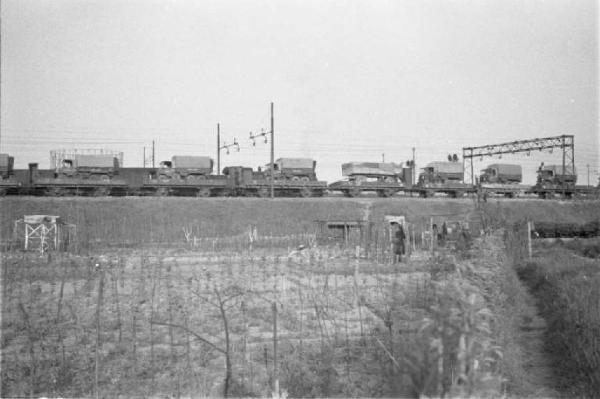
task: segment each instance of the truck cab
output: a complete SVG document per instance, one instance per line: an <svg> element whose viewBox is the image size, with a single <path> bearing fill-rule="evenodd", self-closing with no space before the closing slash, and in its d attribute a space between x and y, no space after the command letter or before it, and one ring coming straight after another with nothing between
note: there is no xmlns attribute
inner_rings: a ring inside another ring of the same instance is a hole
<svg viewBox="0 0 600 399"><path fill-rule="evenodd" d="M305 181L304 182L317 180L315 171L316 165L316 161L308 158L279 158L274 162L273 169L273 176L275 180ZM271 174L271 166L270 163L264 166L264 174L266 178L269 178Z"/></svg>

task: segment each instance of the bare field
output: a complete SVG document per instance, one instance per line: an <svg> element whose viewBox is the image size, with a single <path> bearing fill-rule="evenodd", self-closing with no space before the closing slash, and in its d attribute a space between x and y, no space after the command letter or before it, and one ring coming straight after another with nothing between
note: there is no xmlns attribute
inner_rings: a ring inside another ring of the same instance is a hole
<svg viewBox="0 0 600 399"><path fill-rule="evenodd" d="M270 386L268 364L273 361L272 343L274 312L277 312L278 343L285 358L287 351L305 346L307 355L324 340L332 340L339 348L344 340L354 343L374 328L385 328L377 309L382 309L393 288L411 297L425 283L424 272L403 272L398 267L384 266L374 270L370 262L352 260L335 251L314 251L289 257L277 253L267 257L207 255L202 253L105 255L90 262L84 258L58 258L48 263L36 256L4 258L8 265L16 265L6 274L3 307L3 347L5 391L17 396L27 395L27 374L32 372L36 379L34 393L43 387L54 387L54 391L40 391L46 395L86 396L93 392L96 318L96 309L101 312L98 352L102 362L101 381L104 395L117 396L120 392L143 396L175 392L205 396L219 396L223 390L223 377L226 373L223 355L230 357L234 378L229 389L244 387L245 392L233 391L236 395L251 394L267 395L263 388ZM32 363L31 348L38 370L24 370L23 365ZM419 319L406 320L407 329ZM65 373L66 369L77 370L77 374ZM37 336L36 343L31 342L31 335Z"/></svg>

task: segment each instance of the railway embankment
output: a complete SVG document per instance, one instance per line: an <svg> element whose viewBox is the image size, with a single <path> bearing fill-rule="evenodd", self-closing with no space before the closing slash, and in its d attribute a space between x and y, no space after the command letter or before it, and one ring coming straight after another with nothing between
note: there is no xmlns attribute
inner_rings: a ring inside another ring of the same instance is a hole
<svg viewBox="0 0 600 399"><path fill-rule="evenodd" d="M12 236L14 221L26 214L42 214L59 215L68 222L86 228L80 230L80 238L91 241L98 240L110 240L116 242L170 242L179 240L183 237L182 228L190 229L198 236L229 236L243 233L251 226L257 228L260 233L276 235L302 233L314 230L316 220L363 220L366 214L371 222L382 223L384 215L404 215L411 223L423 223L433 217L476 220L484 224L508 224L529 219L538 222L584 223L597 219L600 214L600 201L497 200L479 204L471 199L374 198L349 199L343 198L280 199L236 198L190 198L180 197L158 198L135 197L119 198L84 198L72 197L60 198L6 197L0 199L0 237L4 240Z"/></svg>

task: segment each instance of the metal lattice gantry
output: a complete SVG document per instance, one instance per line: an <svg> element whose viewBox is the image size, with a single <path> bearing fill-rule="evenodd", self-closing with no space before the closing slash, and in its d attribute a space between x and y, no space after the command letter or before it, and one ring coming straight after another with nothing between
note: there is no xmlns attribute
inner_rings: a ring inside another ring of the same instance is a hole
<svg viewBox="0 0 600 399"><path fill-rule="evenodd" d="M473 158L480 157L489 157L500 154L527 153L534 151L550 150L556 148L562 149L562 169L564 174L566 166L572 166L571 170L575 170L574 141L574 135L562 135L560 136L530 139L497 144L463 148L463 160L464 182L474 184Z"/></svg>

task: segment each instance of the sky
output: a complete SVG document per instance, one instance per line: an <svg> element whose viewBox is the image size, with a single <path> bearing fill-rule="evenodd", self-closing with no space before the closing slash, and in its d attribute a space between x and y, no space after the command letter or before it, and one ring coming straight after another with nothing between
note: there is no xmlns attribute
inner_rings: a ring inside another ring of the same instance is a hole
<svg viewBox="0 0 600 399"><path fill-rule="evenodd" d="M124 167L141 167L154 139L157 163L174 155L208 155L216 159L216 124L221 124L221 139L230 144L235 137L242 148L221 155L221 168L230 165L259 166L269 162L270 145L258 140L253 147L248 134L270 129L270 102L274 103L275 157L311 157L317 160L317 177L331 182L342 178L341 164L349 161L402 162L411 158L414 146L418 168L461 151L463 147L566 134L575 134L575 158L581 184L586 184L588 165L592 182L597 182L600 153L598 116L598 8L594 0L373 0L240 1L228 0L1 0L0 5L0 151L14 155L17 168L26 168L29 162L38 162L43 169L50 166L50 149L101 148L124 151ZM510 162L523 164L525 183L534 183L537 165L561 162L560 150L547 153L523 154L475 160L476 171L491 163Z"/></svg>

